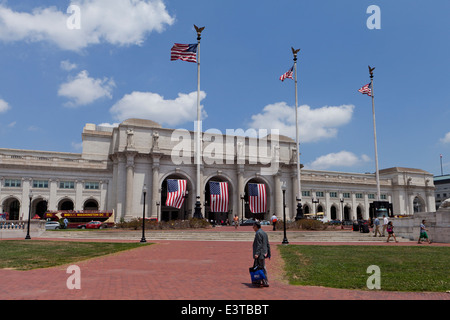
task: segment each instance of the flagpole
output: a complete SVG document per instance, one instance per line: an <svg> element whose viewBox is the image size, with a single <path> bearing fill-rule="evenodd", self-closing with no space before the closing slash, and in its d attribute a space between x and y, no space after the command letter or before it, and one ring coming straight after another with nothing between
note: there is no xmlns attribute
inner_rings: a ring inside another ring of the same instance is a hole
<svg viewBox="0 0 450 320"><path fill-rule="evenodd" d="M441 153L440 155L440 160L441 172L441 176L443 176L443 170L442 161L442 157L443 157Z"/></svg>
<svg viewBox="0 0 450 320"><path fill-rule="evenodd" d="M374 136L375 155L376 173L377 193L377 201L380 201L380 185L379 176L378 157L377 146L376 125L375 117L374 96L373 75L373 70L376 68L370 68L370 66L369 65L369 70L371 82L371 87L372 107L373 120Z"/></svg>
<svg viewBox="0 0 450 320"><path fill-rule="evenodd" d="M299 140L298 115L298 101L297 78L297 53L301 50L299 49L295 50L295 49L291 47L294 56L294 60L295 94L295 110L296 132L296 150L297 154L296 155L297 177L297 193L296 197L297 203L297 208L295 220L303 219L303 213L301 201L301 184L300 173Z"/></svg>
<svg viewBox="0 0 450 320"><path fill-rule="evenodd" d="M196 189L197 193L194 214L194 218L203 219L201 208L200 196L201 192L200 174L201 150L202 152L201 143L201 126L200 119L201 121L200 98L200 47L201 33L205 27L198 28L195 24L194 26L197 32L197 39L198 43L197 48L197 140L197 151L196 156L197 170Z"/></svg>

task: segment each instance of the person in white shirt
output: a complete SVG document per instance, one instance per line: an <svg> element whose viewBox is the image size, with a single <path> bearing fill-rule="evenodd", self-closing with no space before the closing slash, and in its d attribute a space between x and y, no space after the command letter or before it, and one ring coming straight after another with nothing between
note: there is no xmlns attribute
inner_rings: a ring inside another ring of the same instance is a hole
<svg viewBox="0 0 450 320"><path fill-rule="evenodd" d="M383 221L382 230L382 234L383 238L385 236L385 232L388 224L389 222L388 218L384 215L383 216Z"/></svg>
<svg viewBox="0 0 450 320"><path fill-rule="evenodd" d="M273 231L274 231L276 230L277 218L275 213L271 218L271 220L273 227Z"/></svg>

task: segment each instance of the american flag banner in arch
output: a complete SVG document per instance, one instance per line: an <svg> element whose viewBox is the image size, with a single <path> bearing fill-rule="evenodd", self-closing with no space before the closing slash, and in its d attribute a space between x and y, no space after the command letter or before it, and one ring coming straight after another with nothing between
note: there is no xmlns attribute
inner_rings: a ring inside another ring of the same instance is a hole
<svg viewBox="0 0 450 320"><path fill-rule="evenodd" d="M167 179L167 195L166 206L174 207L178 209L180 209L184 201L184 199L186 191L186 180Z"/></svg>
<svg viewBox="0 0 450 320"><path fill-rule="evenodd" d="M250 210L253 213L265 213L266 211L267 204L266 191L265 184L248 183L249 204Z"/></svg>
<svg viewBox="0 0 450 320"><path fill-rule="evenodd" d="M212 180L209 184L210 188L210 211L213 212L228 212L228 183L226 182L212 182Z"/></svg>

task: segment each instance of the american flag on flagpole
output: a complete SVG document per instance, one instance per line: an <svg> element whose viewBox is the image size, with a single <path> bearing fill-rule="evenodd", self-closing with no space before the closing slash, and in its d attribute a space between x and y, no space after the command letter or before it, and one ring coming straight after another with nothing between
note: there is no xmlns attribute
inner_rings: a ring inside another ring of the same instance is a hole
<svg viewBox="0 0 450 320"><path fill-rule="evenodd" d="M282 75L280 76L279 80L283 81L282 82L287 78L293 79L293 72L294 66L292 66L289 70Z"/></svg>
<svg viewBox="0 0 450 320"><path fill-rule="evenodd" d="M184 201L184 199L186 191L186 180L182 180L168 179L167 182L167 195L166 206L174 207L178 209L180 209Z"/></svg>
<svg viewBox="0 0 450 320"><path fill-rule="evenodd" d="M175 43L171 49L171 61L177 60L179 59L183 61L193 62L197 62L197 48L198 44L183 44Z"/></svg>
<svg viewBox="0 0 450 320"><path fill-rule="evenodd" d="M372 92L371 83L365 85L357 91L361 92L363 94L368 94L366 95L371 96L372 94Z"/></svg>
<svg viewBox="0 0 450 320"><path fill-rule="evenodd" d="M227 182L211 182L209 183L210 189L210 211L213 212L228 212L228 186Z"/></svg>
<svg viewBox="0 0 450 320"><path fill-rule="evenodd" d="M253 213L261 213L266 212L266 203L267 205L266 196L266 191L265 184L261 184L249 183L248 185L249 201L250 211Z"/></svg>

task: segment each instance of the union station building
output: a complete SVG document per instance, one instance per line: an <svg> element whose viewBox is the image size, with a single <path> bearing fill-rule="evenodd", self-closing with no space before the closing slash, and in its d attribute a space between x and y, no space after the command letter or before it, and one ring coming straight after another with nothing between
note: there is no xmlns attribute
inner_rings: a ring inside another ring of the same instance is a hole
<svg viewBox="0 0 450 320"><path fill-rule="evenodd" d="M280 218L283 213L283 201L286 205L287 220L293 220L296 216L298 187L297 180L297 151L295 141L287 137L270 133L263 136L258 132L246 135L241 132L221 133L213 130L202 133L202 156L197 191L196 135L194 131L164 128L156 122L140 119L129 119L113 128L86 124L82 133L83 148L81 153L71 153L8 149L0 149L0 213L5 213L2 217L11 220L27 219L30 211L32 217L46 218L48 212L72 212L74 216L112 216L115 222L142 217L144 210L146 217L161 220L185 219L193 216L197 197L200 196L202 216L210 219L231 220L236 213L240 219L254 217L267 220L275 213ZM372 218L371 205L377 198L377 186L375 173L350 173L301 169L301 203L305 216L321 214L327 219L351 220ZM435 212L435 201L433 177L429 172L418 169L396 167L380 170L380 200L388 202L391 206L390 215L410 215L416 212ZM228 182L228 212L212 213L211 209L209 185L211 181ZM167 179L184 179L187 183L185 200L180 209L167 206ZM249 211L248 183L265 184L266 212L254 214Z"/></svg>

